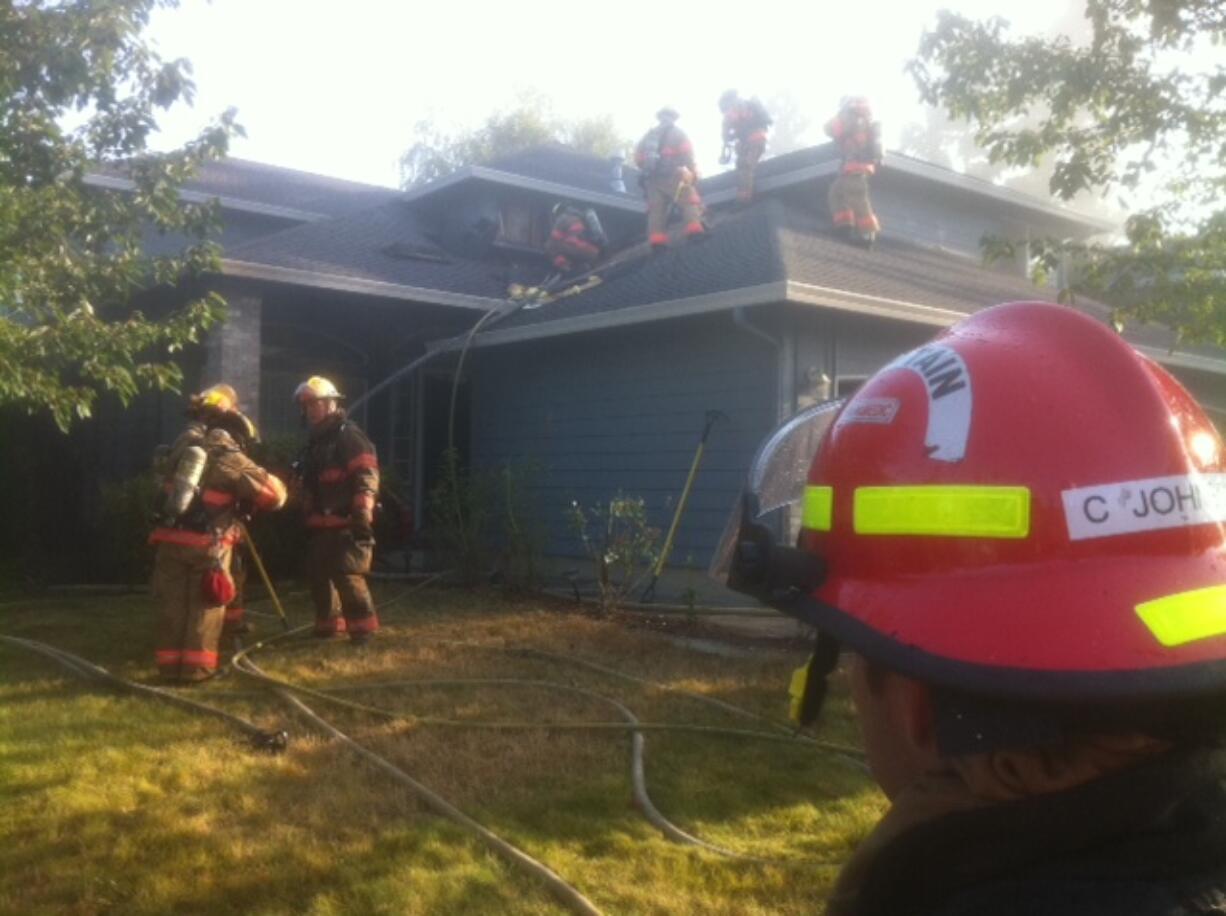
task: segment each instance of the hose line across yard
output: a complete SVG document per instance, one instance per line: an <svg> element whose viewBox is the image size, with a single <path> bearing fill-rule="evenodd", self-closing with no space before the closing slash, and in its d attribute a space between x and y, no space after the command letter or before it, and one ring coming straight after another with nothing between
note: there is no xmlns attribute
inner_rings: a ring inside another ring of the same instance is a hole
<svg viewBox="0 0 1226 916"><path fill-rule="evenodd" d="M269 690L314 726L414 793L430 810L455 824L515 867L539 882L570 911L587 915L601 912L588 898L545 865L489 830L425 785L335 726L303 701L309 698L369 715L405 722L415 727L497 731L538 730L570 732L627 732L631 739L630 774L634 803L647 820L670 840L727 858L751 863L786 864L784 860L763 859L734 852L698 838L669 821L652 801L647 786L645 759L646 732L676 732L781 743L826 752L859 769L864 769L862 751L797 734L790 726L726 702L631 675L586 659L529 648L502 647L457 640L436 641L463 651L491 651L563 665L576 666L653 689L672 692L736 716L762 723L766 728L732 728L683 722L644 722L622 701L592 690L550 680L523 678L468 678L402 680L334 685L319 689L277 678L265 672L251 659L254 654L280 645L312 628L307 624L237 650L231 660L231 669ZM416 715L353 701L337 695L344 692L431 689L550 690L595 701L617 712L617 721L583 722L497 721L461 720ZM283 751L289 735L283 731L269 732L238 716L172 691L124 680L81 657L36 640L0 635L0 642L52 659L79 677L175 705L185 711L213 716L240 730L258 749ZM805 861L809 865L837 867L842 863ZM420 583L397 599L428 583Z"/></svg>

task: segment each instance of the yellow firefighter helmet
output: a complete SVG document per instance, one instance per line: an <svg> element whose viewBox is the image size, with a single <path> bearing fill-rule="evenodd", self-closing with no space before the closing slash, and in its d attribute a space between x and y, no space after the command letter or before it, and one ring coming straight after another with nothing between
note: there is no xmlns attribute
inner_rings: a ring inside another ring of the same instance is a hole
<svg viewBox="0 0 1226 916"><path fill-rule="evenodd" d="M238 397L234 388L228 384L220 383L209 387L192 397L192 406L201 409L207 408L223 414L237 410Z"/></svg>

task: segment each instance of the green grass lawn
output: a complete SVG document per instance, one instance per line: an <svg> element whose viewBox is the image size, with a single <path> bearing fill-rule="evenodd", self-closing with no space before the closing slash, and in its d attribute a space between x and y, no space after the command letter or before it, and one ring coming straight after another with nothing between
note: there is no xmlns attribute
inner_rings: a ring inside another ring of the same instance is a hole
<svg viewBox="0 0 1226 916"><path fill-rule="evenodd" d="M420 805L410 792L339 744L317 735L276 698L231 675L191 691L191 695L294 735L286 755L253 753L224 722L83 683L48 660L0 645L0 913L127 914L561 913L547 890ZM863 772L811 747L713 735L649 732L646 759L648 789L663 814L684 830L756 860L736 860L672 843L631 805L628 734L558 730L497 731L445 728L374 716L306 699L318 713L559 874L608 914L819 912L837 867L882 812L885 802ZM646 722L682 722L754 729L763 727L678 695L567 664L507 652L522 647L567 654L783 719L788 675L805 654L800 648L752 647L731 658L692 651L652 629L589 617L554 604L449 590L426 590L387 605L378 641L356 652L344 642L305 641L263 651L256 660L272 675L315 687L395 680L495 678L545 679L616 697ZM125 677L151 683L152 611L145 595L0 601L0 634L42 640L90 659ZM617 718L604 703L541 688L474 686L371 688L344 697L414 715L473 721L608 722ZM848 744L857 741L842 683L837 683L819 737ZM288 601L293 620L310 619L304 597ZM385 585L378 594L385 603L405 590ZM280 629L274 620L256 619L265 634Z"/></svg>

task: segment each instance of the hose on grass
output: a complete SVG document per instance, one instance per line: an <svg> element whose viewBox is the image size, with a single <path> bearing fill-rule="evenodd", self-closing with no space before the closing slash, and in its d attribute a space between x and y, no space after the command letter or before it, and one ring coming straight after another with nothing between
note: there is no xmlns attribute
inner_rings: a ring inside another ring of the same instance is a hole
<svg viewBox="0 0 1226 916"><path fill-rule="evenodd" d="M278 686L273 689L280 698L318 728L343 744L356 754L396 781L406 786L433 811L478 838L483 844L518 868L541 881L561 903L573 912L588 916L600 916L601 911L584 895L541 862L504 840L457 808L437 793L385 759L354 740L317 714L289 690ZM232 662L236 669L266 682L272 680L244 653L239 653Z"/></svg>
<svg viewBox="0 0 1226 916"><path fill-rule="evenodd" d="M126 680L81 657L45 643L18 637L0 635L0 642L38 654L55 661L83 679L102 682L134 694L158 700L190 712L208 715L226 722L246 736L254 748L273 753L285 751L289 735L283 730L268 731L241 717L220 708L181 696L171 691Z"/></svg>

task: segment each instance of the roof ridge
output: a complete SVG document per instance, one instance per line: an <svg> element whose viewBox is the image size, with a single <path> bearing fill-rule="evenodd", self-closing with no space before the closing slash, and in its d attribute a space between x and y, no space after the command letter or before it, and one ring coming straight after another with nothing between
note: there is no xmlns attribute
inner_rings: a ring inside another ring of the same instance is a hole
<svg viewBox="0 0 1226 916"><path fill-rule="evenodd" d="M203 164L202 168L216 167L224 169L226 165L236 165L242 167L252 166L261 169L288 175L299 175L305 177L391 193L398 193L403 189L331 175L320 172L235 156L228 155L220 159Z"/></svg>

